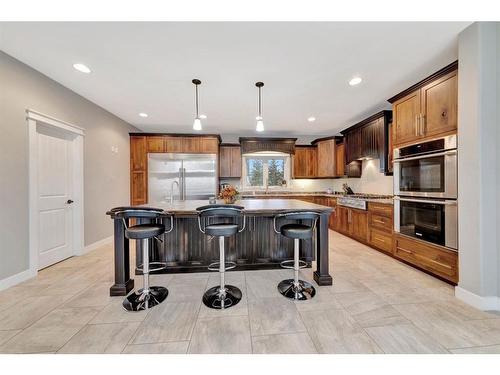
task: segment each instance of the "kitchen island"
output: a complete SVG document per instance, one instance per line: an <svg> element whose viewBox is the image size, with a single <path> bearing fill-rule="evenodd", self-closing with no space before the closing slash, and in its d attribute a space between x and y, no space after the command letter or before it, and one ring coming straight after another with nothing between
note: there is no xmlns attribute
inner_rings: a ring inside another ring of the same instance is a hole
<svg viewBox="0 0 500 375"><path fill-rule="evenodd" d="M320 285L332 285L332 278L329 273L328 250L328 221L333 208L295 199L241 199L234 204L244 206L245 224L244 231L226 240L226 260L237 263L235 270L247 270L279 268L282 261L293 259L293 240L275 233L273 229L273 219L275 215L282 213L310 211L318 212L320 216L316 226L316 235L312 240L301 240L301 259L309 264L316 259L316 269L313 274L315 281ZM218 260L218 243L199 231L196 208L208 204L206 200L187 200L185 201L176 201L172 204L159 204L153 206L173 215L174 230L161 236L163 242L150 240L150 262L166 262L166 267L157 273L206 272L209 264ZM130 278L130 260L129 241L124 235L124 225L121 219L115 218L111 209L108 213L114 221L115 282L110 289L110 296L127 295L134 287L134 280ZM140 244L137 243L136 264L142 264ZM148 205L137 208L154 207Z"/></svg>

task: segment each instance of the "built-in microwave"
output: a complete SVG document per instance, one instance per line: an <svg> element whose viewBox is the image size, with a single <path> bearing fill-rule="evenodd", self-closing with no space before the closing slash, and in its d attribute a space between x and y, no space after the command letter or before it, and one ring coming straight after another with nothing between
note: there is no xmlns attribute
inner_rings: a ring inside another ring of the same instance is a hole
<svg viewBox="0 0 500 375"><path fill-rule="evenodd" d="M409 196L433 198L457 199L457 141L456 134L420 143L399 148L394 149L394 194L400 196Z"/></svg>
<svg viewBox="0 0 500 375"><path fill-rule="evenodd" d="M458 249L458 221L457 200L433 199L422 199L398 197L394 197L394 228L396 232L439 245L454 249Z"/></svg>

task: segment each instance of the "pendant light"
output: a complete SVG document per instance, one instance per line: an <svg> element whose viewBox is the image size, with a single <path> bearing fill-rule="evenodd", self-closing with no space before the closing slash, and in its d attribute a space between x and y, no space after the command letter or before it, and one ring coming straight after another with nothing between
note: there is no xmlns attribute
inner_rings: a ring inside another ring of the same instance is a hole
<svg viewBox="0 0 500 375"><path fill-rule="evenodd" d="M199 111L198 92L198 87L201 83L202 82L198 79L193 79L192 82L195 86L195 102L196 116L194 120L193 127L193 129L197 131L201 131L202 129L202 124L199 115Z"/></svg>
<svg viewBox="0 0 500 375"><path fill-rule="evenodd" d="M261 92L261 88L265 85L263 82L258 82L255 84L258 88L258 116L255 118L257 119L256 130L257 132L261 132L264 131L264 124L262 114Z"/></svg>

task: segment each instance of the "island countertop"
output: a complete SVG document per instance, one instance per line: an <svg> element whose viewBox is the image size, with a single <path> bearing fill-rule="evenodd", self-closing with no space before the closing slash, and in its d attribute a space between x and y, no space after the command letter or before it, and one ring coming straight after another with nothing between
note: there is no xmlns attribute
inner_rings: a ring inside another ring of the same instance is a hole
<svg viewBox="0 0 500 375"><path fill-rule="evenodd" d="M295 199L241 199L243 200L238 200L233 204L242 206L245 214L263 214L270 213L275 214L279 213L300 211L301 212L306 211L323 212L328 213L332 211L332 208L327 206L316 204ZM184 201L174 201L173 204L168 203L150 204L139 206L142 207L158 208L172 214L182 214L186 215L197 214L196 208L210 204L207 200L188 200ZM218 200L217 203L223 203L223 200Z"/></svg>

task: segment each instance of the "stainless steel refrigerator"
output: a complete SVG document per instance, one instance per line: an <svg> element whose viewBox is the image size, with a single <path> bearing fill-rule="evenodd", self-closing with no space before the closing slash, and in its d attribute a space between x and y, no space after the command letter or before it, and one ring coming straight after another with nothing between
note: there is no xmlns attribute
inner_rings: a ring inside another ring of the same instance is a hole
<svg viewBox="0 0 500 375"><path fill-rule="evenodd" d="M204 200L216 195L217 179L216 169L217 165L217 159L216 154L189 154L167 153L150 153L148 156L148 200L149 204L162 203L169 203L172 192L175 200L193 200L200 199Z"/></svg>

